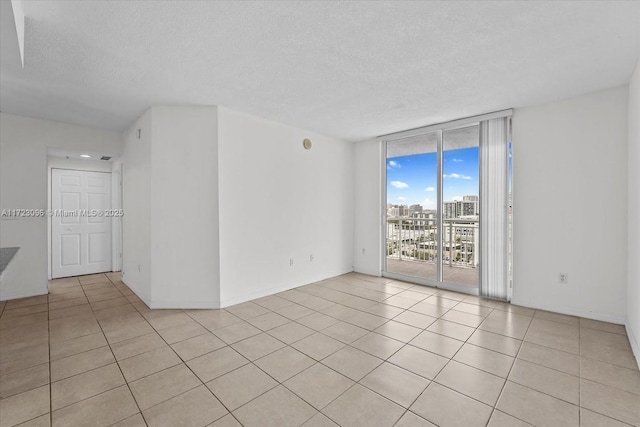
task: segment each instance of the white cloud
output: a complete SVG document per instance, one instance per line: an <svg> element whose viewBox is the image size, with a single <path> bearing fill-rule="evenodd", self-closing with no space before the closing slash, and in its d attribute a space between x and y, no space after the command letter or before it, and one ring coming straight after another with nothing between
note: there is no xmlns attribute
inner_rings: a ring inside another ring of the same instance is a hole
<svg viewBox="0 0 640 427"><path fill-rule="evenodd" d="M410 186L406 183L401 181L392 181L391 184L394 187L400 189L408 188Z"/></svg>
<svg viewBox="0 0 640 427"><path fill-rule="evenodd" d="M452 161L457 163L459 162L463 162L463 160L461 159L453 158Z"/></svg>
<svg viewBox="0 0 640 427"><path fill-rule="evenodd" d="M434 210L437 208L436 201L427 198L420 204L422 205L424 209L430 210Z"/></svg>
<svg viewBox="0 0 640 427"><path fill-rule="evenodd" d="M463 199L463 197L461 196L455 196L451 199L454 201L462 201Z"/></svg>
<svg viewBox="0 0 640 427"><path fill-rule="evenodd" d="M392 168L401 168L401 165L395 161L391 160L390 162L389 160L388 166Z"/></svg>
<svg viewBox="0 0 640 427"><path fill-rule="evenodd" d="M470 180L472 179L471 176L470 176L454 173L450 174L444 174L443 176L444 178L461 179L466 180Z"/></svg>
<svg viewBox="0 0 640 427"><path fill-rule="evenodd" d="M397 200L401 201L405 201L408 200L404 197L400 196L396 198L398 199Z"/></svg>
<svg viewBox="0 0 640 427"><path fill-rule="evenodd" d="M429 186L430 187L426 187L425 190L425 191L430 192L431 192L435 191L435 187Z"/></svg>

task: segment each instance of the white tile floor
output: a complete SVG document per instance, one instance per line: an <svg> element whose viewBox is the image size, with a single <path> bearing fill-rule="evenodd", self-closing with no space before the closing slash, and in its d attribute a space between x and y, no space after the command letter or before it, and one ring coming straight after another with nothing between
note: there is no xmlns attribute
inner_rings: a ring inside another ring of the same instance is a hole
<svg viewBox="0 0 640 427"><path fill-rule="evenodd" d="M640 426L640 374L622 326L524 308L485 299L358 274L348 274L221 310L149 310L120 280L117 272L51 281L49 295L0 303L0 426L77 426L88 425L147 426L235 426L435 426Z"/></svg>

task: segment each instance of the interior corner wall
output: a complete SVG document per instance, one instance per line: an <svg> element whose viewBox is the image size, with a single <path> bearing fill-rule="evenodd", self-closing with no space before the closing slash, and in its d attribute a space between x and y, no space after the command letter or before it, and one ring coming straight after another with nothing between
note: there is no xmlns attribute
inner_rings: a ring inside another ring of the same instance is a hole
<svg viewBox="0 0 640 427"><path fill-rule="evenodd" d="M352 271L353 267L353 220L354 204L353 175L353 144L326 136L225 109L218 108L219 141L220 276L221 288L221 305L226 306ZM314 144L310 150L305 150L301 144L306 137Z"/></svg>
<svg viewBox="0 0 640 427"><path fill-rule="evenodd" d="M150 308L219 308L218 208L217 177L217 107L160 106L149 109L125 134L125 146L122 161L123 187L123 280Z"/></svg>
<svg viewBox="0 0 640 427"><path fill-rule="evenodd" d="M123 248L122 269L123 274L122 279L148 306L152 300L151 285L151 182L151 148L152 126L152 110L147 110L124 134L124 147L122 159L122 208L124 214L122 218L122 244Z"/></svg>
<svg viewBox="0 0 640 427"><path fill-rule="evenodd" d="M383 162L382 143L377 139L354 143L354 183L356 191L354 197L355 208L354 223L354 271L379 277L382 273L381 256L380 251L382 239L381 233L382 229L381 222L382 216L381 189L382 181L381 170Z"/></svg>
<svg viewBox="0 0 640 427"><path fill-rule="evenodd" d="M513 138L514 268L513 303L526 306L622 324L625 320L627 308L627 106L628 87L621 87L534 107L516 109L513 116ZM559 272L568 273L568 284L559 284Z"/></svg>
<svg viewBox="0 0 640 427"><path fill-rule="evenodd" d="M640 237L640 104L640 59L629 83L628 106L628 213L627 217L628 221L627 229L628 233L627 252L628 267L627 300L627 317L626 328L636 359L640 366Z"/></svg>
<svg viewBox="0 0 640 427"><path fill-rule="evenodd" d="M114 156L120 155L122 148L121 134L104 130L26 117L4 113L0 113L0 209L47 209L48 185L47 148L95 151ZM48 293L48 258L47 217L34 218L0 219L0 247L21 247L0 279L0 300L11 299Z"/></svg>
<svg viewBox="0 0 640 427"><path fill-rule="evenodd" d="M220 303L219 285L218 226L218 175L217 106L183 106L177 107L159 106L152 109L151 178L151 279L152 285L151 308L218 308Z"/></svg>

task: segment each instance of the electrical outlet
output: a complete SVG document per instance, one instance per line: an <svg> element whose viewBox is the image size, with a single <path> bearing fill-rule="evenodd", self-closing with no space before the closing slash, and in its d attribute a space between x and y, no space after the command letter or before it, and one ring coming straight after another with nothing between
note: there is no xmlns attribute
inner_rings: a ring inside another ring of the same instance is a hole
<svg viewBox="0 0 640 427"><path fill-rule="evenodd" d="M365 248L362 248L362 255L365 255L366 251Z"/></svg>
<svg viewBox="0 0 640 427"><path fill-rule="evenodd" d="M568 274L566 273L559 273L559 283L564 284L568 283Z"/></svg>
<svg viewBox="0 0 640 427"><path fill-rule="evenodd" d="M290 266L293 266L294 264L294 259L292 258L290 258Z"/></svg>
<svg viewBox="0 0 640 427"><path fill-rule="evenodd" d="M310 262L313 262L314 258L313 254L310 254L309 259Z"/></svg>

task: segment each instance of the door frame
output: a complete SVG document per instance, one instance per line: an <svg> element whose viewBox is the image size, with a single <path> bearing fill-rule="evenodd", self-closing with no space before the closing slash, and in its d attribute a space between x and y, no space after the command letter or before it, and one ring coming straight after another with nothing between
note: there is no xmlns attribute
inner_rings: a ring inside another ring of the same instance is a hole
<svg viewBox="0 0 640 427"><path fill-rule="evenodd" d="M381 203L381 243L380 247L381 265L381 275L388 278L431 287L473 295L480 296L480 283L474 288L464 285L443 281L443 264L442 260L443 252L442 247L443 243L442 204L442 187L441 178L443 170L443 130L453 129L474 123L474 121L464 120L464 123L445 127L439 125L422 128L421 132L407 131L412 133L404 137L437 132L438 136L437 149L437 175L438 179L437 192L438 206L436 212L436 221L438 225L437 247L437 280L433 280L415 276L408 276L387 271L386 263L387 257L387 195L387 142L403 138L397 138L396 135L404 135L405 131L380 140L382 148L381 157L381 186L382 192ZM480 269L478 278L481 279Z"/></svg>
<svg viewBox="0 0 640 427"><path fill-rule="evenodd" d="M482 252L480 252L479 277L479 283L477 288L469 288L468 286L445 282L435 282L415 277L386 272L386 254L387 212L386 208L387 200L387 141L412 137L439 130L443 132L447 130L463 127L470 124L492 119L512 116L513 110L507 109L417 128L380 136L376 139L381 146L380 159L380 186L381 190L380 207L380 228L381 232L379 251L381 276L390 278L433 287L440 288L473 295L479 295L482 287ZM509 301L513 290L513 277L511 277L508 286L508 295ZM513 153L514 145L511 139L511 131L512 121L509 119L509 140ZM439 227L442 227L442 206L439 206L438 212ZM440 176L442 172L441 159L439 157L438 172ZM439 141L440 146L438 154L441 158L441 151L442 137ZM478 246L482 246L480 231ZM512 189L514 179L512 170ZM514 220L512 216L512 233ZM439 202L441 202L441 194L439 194ZM441 258L442 250L438 250ZM437 267L441 269L441 261ZM512 243L514 238L513 233L511 237ZM515 202L512 198L512 207ZM483 178L480 173L479 180ZM439 185L438 191L442 190Z"/></svg>
<svg viewBox="0 0 640 427"><path fill-rule="evenodd" d="M73 159L49 156L47 164L47 212L51 212L52 206L52 202L53 182L52 177L53 169L73 170L77 171L107 173L111 174L111 202L110 209L122 209L121 197L122 193L121 166L120 162L110 162L93 160ZM111 217L111 272L121 271L122 247L122 238L121 234L122 226L122 217ZM47 274L48 280L52 280L52 259L53 253L52 246L53 242L52 235L52 218L47 215Z"/></svg>

